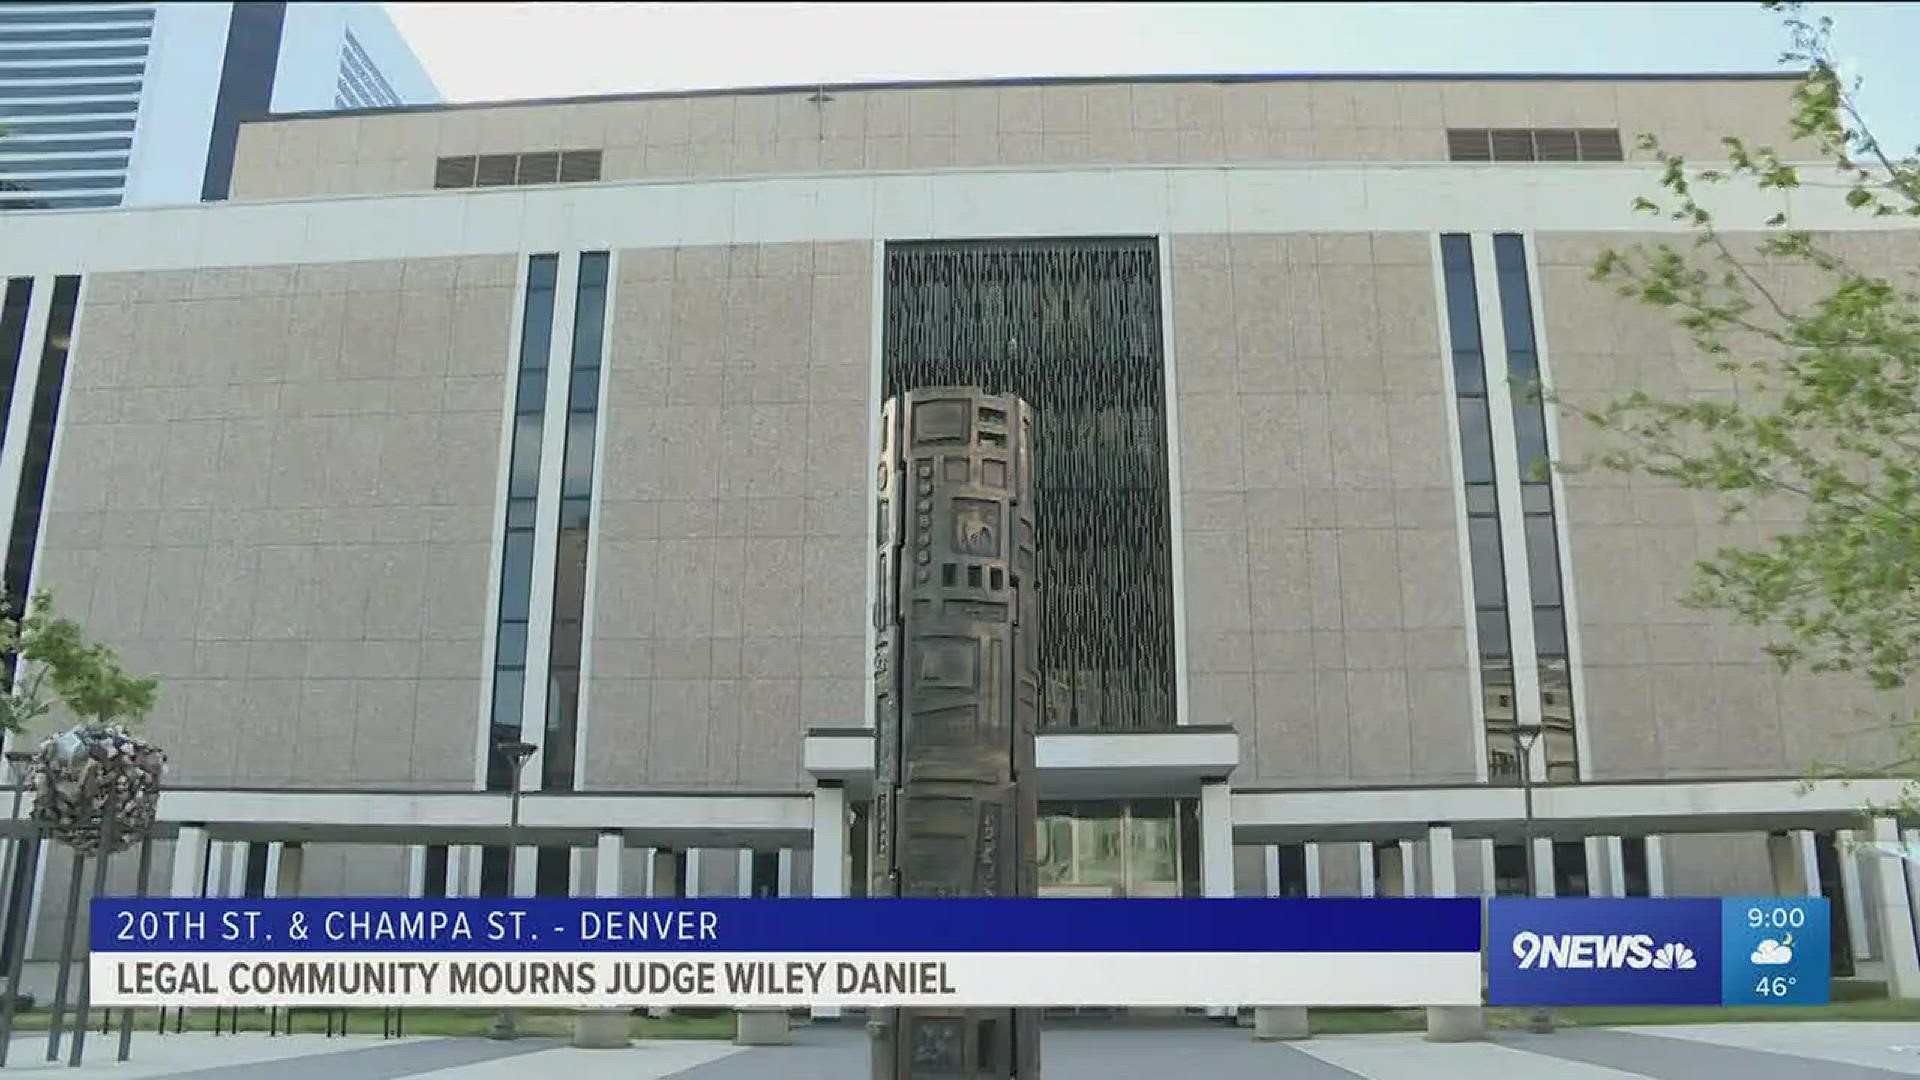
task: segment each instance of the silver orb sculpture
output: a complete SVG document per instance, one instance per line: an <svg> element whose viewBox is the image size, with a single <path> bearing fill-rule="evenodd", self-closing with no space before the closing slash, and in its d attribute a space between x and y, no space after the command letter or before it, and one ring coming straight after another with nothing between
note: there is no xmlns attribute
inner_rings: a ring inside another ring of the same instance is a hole
<svg viewBox="0 0 1920 1080"><path fill-rule="evenodd" d="M166 761L165 751L134 736L122 725L82 726L49 737L39 745L29 769L28 785L33 795L31 819L49 829L53 837L86 857L103 853L103 832L110 812L115 822L109 854L124 850L141 839L154 822Z"/></svg>

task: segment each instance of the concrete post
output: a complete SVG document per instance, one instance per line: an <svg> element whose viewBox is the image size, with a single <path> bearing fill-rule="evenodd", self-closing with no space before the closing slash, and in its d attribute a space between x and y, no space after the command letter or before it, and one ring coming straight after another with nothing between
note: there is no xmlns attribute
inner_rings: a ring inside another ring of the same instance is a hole
<svg viewBox="0 0 1920 1080"><path fill-rule="evenodd" d="M1254 1009L1253 1037L1256 1041L1298 1040L1310 1037L1309 1010L1303 1006L1259 1006Z"/></svg>
<svg viewBox="0 0 1920 1080"><path fill-rule="evenodd" d="M426 845L414 844L407 847L407 896L411 898L425 897ZM273 862L270 857L268 872L269 881L273 880L274 872Z"/></svg>
<svg viewBox="0 0 1920 1080"><path fill-rule="evenodd" d="M1916 949L1912 910L1903 862L1881 857L1873 863L1873 904L1879 919L1882 955L1891 998L1905 1000L1920 999L1920 953ZM1872 822L1871 837L1877 843L1898 844L1899 834L1896 821L1887 817L1875 817Z"/></svg>
<svg viewBox="0 0 1920 1080"><path fill-rule="evenodd" d="M226 897L243 898L246 890L246 870L252 844L245 841L232 841L228 848Z"/></svg>
<svg viewBox="0 0 1920 1080"><path fill-rule="evenodd" d="M1605 851L1608 874L1609 896L1618 898L1626 896L1626 880L1623 839L1618 836L1610 836L1606 838Z"/></svg>
<svg viewBox="0 0 1920 1080"><path fill-rule="evenodd" d="M1818 897L1822 895L1822 882L1818 859L1815 833L1811 830L1795 830L1790 834L1794 842L1797 858L1801 866L1807 896Z"/></svg>
<svg viewBox="0 0 1920 1080"><path fill-rule="evenodd" d="M1664 845L1662 837L1655 835L1645 836L1645 857L1649 897L1662 897L1667 895L1665 876Z"/></svg>
<svg viewBox="0 0 1920 1080"><path fill-rule="evenodd" d="M591 1049L624 1049L630 1045L628 1011L620 1008L582 1009L575 1013L573 1043L576 1048ZM609 829L598 834L594 851L595 870L593 895L604 898L620 896L622 858L625 850L625 837L621 831Z"/></svg>
<svg viewBox="0 0 1920 1080"><path fill-rule="evenodd" d="M672 849L649 847L645 849L645 861L643 869L643 894L650 899L676 895L672 886L676 856ZM655 1005L647 1008L647 1016L657 1019L668 1017L671 1011L668 1007Z"/></svg>
<svg viewBox="0 0 1920 1080"><path fill-rule="evenodd" d="M1426 1040L1434 1042L1468 1041L1485 1038L1486 1030L1483 1009L1479 1006L1428 1006ZM1445 824L1429 825L1427 841L1431 894L1436 897L1453 897L1457 895L1457 879L1453 828Z"/></svg>
<svg viewBox="0 0 1920 1080"><path fill-rule="evenodd" d="M1767 846L1770 874L1774 896L1789 897L1806 895L1807 883L1805 869L1802 864L1795 835L1787 833L1768 834Z"/></svg>
<svg viewBox="0 0 1920 1080"><path fill-rule="evenodd" d="M176 898L200 897L208 850L207 833L203 825L182 825L179 830L174 846L169 895Z"/></svg>
<svg viewBox="0 0 1920 1080"><path fill-rule="evenodd" d="M1902 859L1900 863L1905 872L1910 906L1920 900L1920 863ZM1909 829L1904 832L1903 839L1907 848L1911 849L1920 843L1920 830Z"/></svg>
<svg viewBox="0 0 1920 1080"><path fill-rule="evenodd" d="M1360 881L1359 885L1360 897L1369 898L1378 896L1378 873L1375 856L1376 852L1374 844L1370 841L1363 841L1358 843Z"/></svg>
<svg viewBox="0 0 1920 1080"><path fill-rule="evenodd" d="M1840 830L1835 833L1835 845L1849 934L1849 944L1856 962L1874 959L1877 953L1868 930L1867 895L1862 886L1859 858L1854 846L1854 833L1850 830Z"/></svg>
<svg viewBox="0 0 1920 1080"><path fill-rule="evenodd" d="M1535 879L1533 883L1533 895L1537 897L1553 897L1557 895L1553 841L1549 838L1536 837L1534 841L1534 855Z"/></svg>
<svg viewBox="0 0 1920 1080"><path fill-rule="evenodd" d="M538 848L524 845L519 845L512 863L513 879L510 883L513 897L534 897L537 891L538 875Z"/></svg>
<svg viewBox="0 0 1920 1080"><path fill-rule="evenodd" d="M1322 895L1320 852L1320 847L1318 843L1309 842L1304 845L1304 855L1307 897L1316 898Z"/></svg>
<svg viewBox="0 0 1920 1080"><path fill-rule="evenodd" d="M1201 856L1201 883L1203 896L1210 898L1231 898L1235 895L1230 788L1226 781L1207 781L1201 785L1199 812ZM1238 1006L1220 1004L1205 1007L1209 1017L1223 1017L1231 1014Z"/></svg>
<svg viewBox="0 0 1920 1080"><path fill-rule="evenodd" d="M1608 855L1608 836L1589 836L1583 842L1587 873L1587 892L1590 897L1606 897L1612 895L1613 881Z"/></svg>
<svg viewBox="0 0 1920 1080"><path fill-rule="evenodd" d="M304 846L297 842L287 842L280 845L278 864L272 880L275 897L293 898L302 895L302 883L304 864Z"/></svg>
<svg viewBox="0 0 1920 1080"><path fill-rule="evenodd" d="M625 849L623 834L617 830L604 830L597 836L595 851L595 896L604 898L620 896L621 867Z"/></svg>
<svg viewBox="0 0 1920 1080"><path fill-rule="evenodd" d="M1254 1039L1263 1041L1305 1039L1310 1035L1307 1007L1297 1006L1277 1006L1257 1005L1252 1010L1251 1024ZM1280 846L1273 844L1263 846L1264 896L1277 899L1281 894ZM1309 879L1310 893L1316 890L1317 866L1309 862ZM1247 1026L1247 1018L1241 1017L1241 1026ZM1312 853L1313 845L1307 845L1308 851Z"/></svg>
<svg viewBox="0 0 1920 1080"><path fill-rule="evenodd" d="M812 796L813 816L812 843L812 895L821 898L838 898L846 895L846 855L847 829L845 788L837 785L822 785L815 788ZM815 1006L810 1013L814 1020L837 1020L842 1013L838 1006Z"/></svg>
<svg viewBox="0 0 1920 1080"><path fill-rule="evenodd" d="M228 846L227 842L207 840L203 860L202 878L197 895L215 898L224 896L225 876L225 860Z"/></svg>

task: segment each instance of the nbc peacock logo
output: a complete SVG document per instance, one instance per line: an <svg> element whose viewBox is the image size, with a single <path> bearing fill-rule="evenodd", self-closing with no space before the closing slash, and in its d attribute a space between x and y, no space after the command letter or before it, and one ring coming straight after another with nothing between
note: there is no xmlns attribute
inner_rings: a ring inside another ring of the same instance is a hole
<svg viewBox="0 0 1920 1080"><path fill-rule="evenodd" d="M1658 944L1651 935L1550 934L1522 931L1512 938L1511 949L1519 969L1612 970L1641 970L1688 971L1697 969L1698 963L1694 950L1684 942L1676 940Z"/></svg>
<svg viewBox="0 0 1920 1080"><path fill-rule="evenodd" d="M1650 967L1659 970L1691 970L1697 968L1697 962L1693 951L1685 944L1678 942L1669 942L1655 951Z"/></svg>

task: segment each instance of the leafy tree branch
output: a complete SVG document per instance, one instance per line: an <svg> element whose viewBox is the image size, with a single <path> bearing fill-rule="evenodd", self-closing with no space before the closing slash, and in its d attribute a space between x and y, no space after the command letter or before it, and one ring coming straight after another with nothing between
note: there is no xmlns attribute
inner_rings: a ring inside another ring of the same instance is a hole
<svg viewBox="0 0 1920 1080"><path fill-rule="evenodd" d="M1700 169L1643 134L1661 169L1655 193L1635 200L1635 210L1680 226L1687 241L1629 245L1604 251L1592 276L1631 300L1665 314L1721 376L1728 390L1636 391L1596 404L1555 401L1596 435L1601 449L1559 467L1646 476L1717 497L1726 522L1767 504L1780 528L1762 544L1725 546L1697 564L1694 584L1680 601L1772 632L1768 651L1785 671L1852 672L1878 691L1906 686L1920 664L1920 299L1912 276L1853 253L1860 246L1792 227L1791 205L1830 196L1872 219L1920 219L1920 157L1896 154L1864 121L1857 80L1843 80L1833 54L1831 20L1809 18L1800 4L1771 3L1791 41L1781 60L1803 71L1789 99L1791 151L1726 136L1724 164ZM1721 221L1715 195L1730 184L1774 195L1780 208L1764 221ZM1909 716L1891 722L1900 748L1878 764L1891 775L1920 779L1920 733ZM1920 233L1900 229L1896 241L1920 248ZM1898 228L1896 222L1861 222L1863 230ZM1802 170L1838 179L1803 182Z"/></svg>
<svg viewBox="0 0 1920 1080"><path fill-rule="evenodd" d="M0 655L14 658L17 669L12 693L0 693L0 729L17 734L31 729L59 703L90 726L139 721L151 710L158 690L158 678L127 673L111 647L89 639L80 623L56 611L51 593L43 591L34 594L23 617L0 617Z"/></svg>

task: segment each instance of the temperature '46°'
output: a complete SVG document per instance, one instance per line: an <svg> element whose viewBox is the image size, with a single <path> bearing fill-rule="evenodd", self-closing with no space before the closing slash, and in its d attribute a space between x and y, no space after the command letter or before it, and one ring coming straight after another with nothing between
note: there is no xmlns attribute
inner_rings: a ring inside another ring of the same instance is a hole
<svg viewBox="0 0 1920 1080"><path fill-rule="evenodd" d="M1763 976L1755 983L1754 992L1757 996L1771 998L1787 997L1792 987L1798 984L1798 978L1794 976Z"/></svg>

